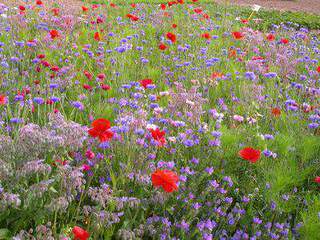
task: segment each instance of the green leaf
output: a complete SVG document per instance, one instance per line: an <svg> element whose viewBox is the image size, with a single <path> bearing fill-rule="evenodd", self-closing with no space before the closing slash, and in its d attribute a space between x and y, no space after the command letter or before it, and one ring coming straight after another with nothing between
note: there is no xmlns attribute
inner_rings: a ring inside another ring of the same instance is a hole
<svg viewBox="0 0 320 240"><path fill-rule="evenodd" d="M9 239L10 233L11 232L7 229L3 228L1 229L0 230L0 240Z"/></svg>
<svg viewBox="0 0 320 240"><path fill-rule="evenodd" d="M51 191L55 193L58 193L56 189L55 188L51 186L49 189Z"/></svg>

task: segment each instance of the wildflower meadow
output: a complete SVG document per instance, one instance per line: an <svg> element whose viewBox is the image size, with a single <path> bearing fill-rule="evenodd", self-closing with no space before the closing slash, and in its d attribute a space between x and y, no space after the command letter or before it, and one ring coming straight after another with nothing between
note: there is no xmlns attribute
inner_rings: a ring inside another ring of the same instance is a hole
<svg viewBox="0 0 320 240"><path fill-rule="evenodd" d="M261 27L264 20L256 17L261 7L254 5L248 14L241 14L233 9L203 0L144 1L82 2L71 10L55 1L36 0L14 4L0 3L0 239L29 240L167 239L178 240L303 239L320 240L320 34L294 22L285 22Z"/></svg>

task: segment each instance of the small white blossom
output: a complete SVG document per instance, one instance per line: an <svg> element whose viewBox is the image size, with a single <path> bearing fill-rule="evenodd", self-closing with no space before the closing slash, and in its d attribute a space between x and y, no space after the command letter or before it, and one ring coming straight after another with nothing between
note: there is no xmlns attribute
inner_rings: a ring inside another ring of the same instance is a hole
<svg viewBox="0 0 320 240"><path fill-rule="evenodd" d="M261 6L256 4L255 3L252 7L252 10L256 12L258 12L260 10Z"/></svg>

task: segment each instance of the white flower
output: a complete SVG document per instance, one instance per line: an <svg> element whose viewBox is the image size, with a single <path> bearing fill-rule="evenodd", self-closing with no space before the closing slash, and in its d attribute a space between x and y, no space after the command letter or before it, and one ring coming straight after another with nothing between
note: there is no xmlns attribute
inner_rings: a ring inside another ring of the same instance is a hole
<svg viewBox="0 0 320 240"><path fill-rule="evenodd" d="M194 102L187 99L186 102L188 104L192 106L196 105L195 104Z"/></svg>
<svg viewBox="0 0 320 240"><path fill-rule="evenodd" d="M258 136L259 137L263 140L265 140L265 139L264 135L259 133ZM248 119L248 121L249 121L249 120Z"/></svg>
<svg viewBox="0 0 320 240"><path fill-rule="evenodd" d="M151 124L147 124L146 128L148 129L152 129L155 130L159 127L157 125Z"/></svg>
<svg viewBox="0 0 320 240"><path fill-rule="evenodd" d="M169 92L167 91L163 91L165 92L160 92L160 96L165 96L169 95Z"/></svg>
<svg viewBox="0 0 320 240"><path fill-rule="evenodd" d="M252 7L252 10L256 12L258 12L260 10L261 6L256 4L255 3Z"/></svg>
<svg viewBox="0 0 320 240"><path fill-rule="evenodd" d="M163 112L163 108L159 107L155 108L153 112L156 114L159 114Z"/></svg>
<svg viewBox="0 0 320 240"><path fill-rule="evenodd" d="M7 18L8 17L7 14L1 14L2 19L3 18Z"/></svg>
<svg viewBox="0 0 320 240"><path fill-rule="evenodd" d="M202 126L205 131L209 130L208 129L208 124L206 123L204 123L203 126Z"/></svg>
<svg viewBox="0 0 320 240"><path fill-rule="evenodd" d="M251 117L248 117L247 120L249 124L254 124L258 121L257 120Z"/></svg>

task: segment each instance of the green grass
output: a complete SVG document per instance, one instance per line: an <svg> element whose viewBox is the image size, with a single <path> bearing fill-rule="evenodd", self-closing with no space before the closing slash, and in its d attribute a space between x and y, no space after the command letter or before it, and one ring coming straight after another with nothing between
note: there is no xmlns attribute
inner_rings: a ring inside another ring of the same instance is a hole
<svg viewBox="0 0 320 240"><path fill-rule="evenodd" d="M175 71L172 81L178 81L180 75L188 76L183 83L187 89L192 85L189 80L198 79L204 87L210 88L207 94L202 86L198 89L209 100L204 109L216 108L218 98L224 98L229 109L226 113L221 130L222 134L220 149L208 148L209 133L201 137L201 145L190 147L178 145L175 154L169 154L166 148L152 149L144 149L134 143L136 136L130 133L123 135L123 141L113 142L112 148L107 150L113 157L111 162L101 163L97 174L104 176L109 172L115 196L132 196L147 199L153 194L150 184L146 186L132 183L125 175L137 170L144 172L149 161L147 155L156 152L157 160L175 161L178 169L187 166L192 156L200 159L199 166L191 166L200 174L193 177L186 187L194 190L202 201L216 197L216 195L206 194L206 181L210 178L203 173L205 168L211 166L215 167L214 179L226 175L231 176L242 193L253 195L253 202L248 209L248 220L242 225L250 227L252 217L265 214L264 210L271 201L275 201L278 208L274 216L266 215L268 220L276 218L280 221L283 215L291 215L307 224L302 232L306 239L318 239L319 219L317 215L319 207L318 191L312 177L319 175L320 142L306 126L307 122L304 114L283 111L281 117L274 119L269 112L272 105L283 104L285 95L273 86L278 82L284 89L288 89L288 94L300 103L304 100L301 94L290 89L290 85L282 75L272 79L265 79L262 75L259 83L265 87L263 94L269 94L268 103L259 103L253 98L246 98L244 91L252 83L243 77L246 70L245 64L224 54L231 47L247 49L248 55L244 57L246 61L256 54L246 42L236 41L229 36L224 36L225 32L236 31L244 26L235 17L247 18L251 13L250 8L226 7L214 4L206 4L205 10L219 27L210 30L210 34L220 36L207 47L207 57L217 57L222 60L212 68L203 68L199 72L175 67L176 62L165 59L157 48L159 42L158 37L169 31L180 33L177 42L168 48L172 55L181 57L181 62L190 61L191 57L176 51L178 45L187 43L191 45L191 53L198 55L207 46L205 40L199 37L205 31L201 27L207 23L194 20L184 13L190 9L175 9L175 15L171 18L164 18L163 23L152 24L154 9L152 4L145 5L148 20L131 23L125 16L131 9L127 2L116 9L108 7L107 23L114 23L109 30L107 25L101 25L116 35L106 41L103 50L117 48L121 40L136 33L137 29L144 33L139 38L131 40L133 49L138 46L144 47L140 52L134 50L121 53L106 54L103 58L105 65L99 68L96 61L83 52L70 47L74 42L80 49L90 42L92 51L96 51L100 45L92 39L96 28L89 28L86 22L79 23L71 34L68 32L62 48L54 49L44 46L38 51L46 54L46 59L55 65L65 65L59 61L69 55L74 76L64 91L53 92L61 98L61 104L55 106L70 120L89 126L90 122L88 116L108 118L114 124L117 114L114 109L118 105L108 103L107 98L132 98L130 90L118 90L122 84L146 78L152 78L157 86L157 90L147 90L141 101L142 108L152 116L149 106L148 95L171 89L164 81L166 77L160 66L164 66ZM1 228L3 223L14 233L24 227L28 228L52 218L39 201L39 206L22 211L8 211L9 218L5 215L0 216L0 237L8 235L8 231ZM133 228L151 214L162 214L177 217L181 214L192 222L195 218L194 212L179 208L185 206L177 202L178 211L172 212L175 196L166 206L158 205L154 207L144 206L138 210L127 209L124 221L117 227ZM29 61L38 53L29 49L16 49L12 43L16 36L25 41L35 37L42 39L46 32L38 30L30 24L11 35L4 33L0 39L6 46L2 52L5 56L17 51L25 57L18 67L22 69L34 69L34 65ZM317 28L319 16L296 13L282 13L278 11L261 11L252 18L264 18L263 24L249 23L253 28L268 31L271 25L294 20ZM31 122L45 126L47 113L52 111L53 106L36 107L34 114L24 106L11 104L12 109L7 109L5 117L23 117ZM14 69L16 63L12 63L12 68L4 78L19 80L14 87L21 89L26 85L33 86L34 79L41 79L40 89L47 89L49 80L46 69L39 73L31 71L28 79ZM261 149L270 149L279 155L276 159L263 157L257 164L250 164L240 159L237 153L240 147L245 144ZM88 83L94 85L83 74L84 70L90 71L94 76L102 72L106 74L106 83L111 84L112 90L104 93L97 88L91 92L84 91L80 84ZM214 70L233 76L229 81L219 81L215 86L203 82L209 78ZM235 123L232 119L233 114L256 117L260 121L254 126L244 123ZM62 214L58 217L60 229L68 229L74 222L73 215ZM115 227L101 228L101 234L108 240L116 233ZM69 103L79 100L81 96L85 96L82 101L86 108L82 111L72 108ZM208 124L208 132L215 129L216 122L212 117L204 115L202 121ZM280 29L276 33L277 38L290 37L297 32ZM259 46L263 55L274 50L266 40ZM270 133L276 135L273 141L262 140L259 135ZM184 130L168 126L169 135L175 136ZM297 69L297 74L307 74L306 66L314 67L308 63ZM243 100L242 104L235 103L231 98L230 89L235 95ZM167 107L170 100L164 96L158 104L162 107ZM282 67L270 61L272 71L279 73ZM198 127L195 123L187 121L187 128L197 131ZM204 60L194 58L194 66L204 66ZM12 86L16 83L12 80L7 90L12 91L11 98L16 94ZM123 110L137 115L141 114L127 106ZM308 193L311 198L306 198L309 205L302 207L302 201ZM115 19L120 16L126 25L117 25ZM307 52L313 58L319 57L307 46ZM59 193L59 183L55 183L56 190L51 193L54 197ZM140 56L150 59L148 64L141 64ZM282 194L290 194L290 201L282 201ZM46 156L46 161L50 163L55 156L51 153ZM295 19L294 14L300 14L308 20ZM113 211L115 207L113 202L109 202L108 210ZM306 44L298 39L289 38L297 44ZM77 207L77 202L72 202L70 213ZM236 80L235 71L240 71L242 77ZM92 144L92 149L98 153L103 152ZM93 234L97 231L93 225L88 227ZM291 50L296 54L293 59L299 57L297 48ZM43 96L35 89L32 96ZM69 157L65 152L57 152L65 158ZM96 186L99 179L95 178L91 186ZM172 23L177 23L178 27L172 31ZM114 65L110 64L111 57L117 60ZM58 28L53 23L49 23L50 28ZM197 239L193 237L181 237L181 239ZM318 102L314 99L310 99L312 105ZM78 57L73 57L77 51L81 52ZM26 187L17 185L20 191ZM114 76L116 71L120 72L120 76ZM266 184L270 184L272 188L266 189ZM171 117L164 112L164 117ZM298 192L293 193L295 186ZM39 209L36 215L34 209ZM188 191L180 193L186 195ZM68 81L67 77L62 79Z"/></svg>
<svg viewBox="0 0 320 240"><path fill-rule="evenodd" d="M259 27L259 29L266 29L270 28L273 24L278 25L282 23L287 23L289 22L297 24L295 28L303 27L314 30L316 29L320 29L320 15L318 15L302 12L295 12L287 11L283 12L275 10L267 10L263 9L258 12L254 17L255 18L263 19L263 21ZM231 7L231 10L235 13L244 18L252 12L250 8Z"/></svg>

